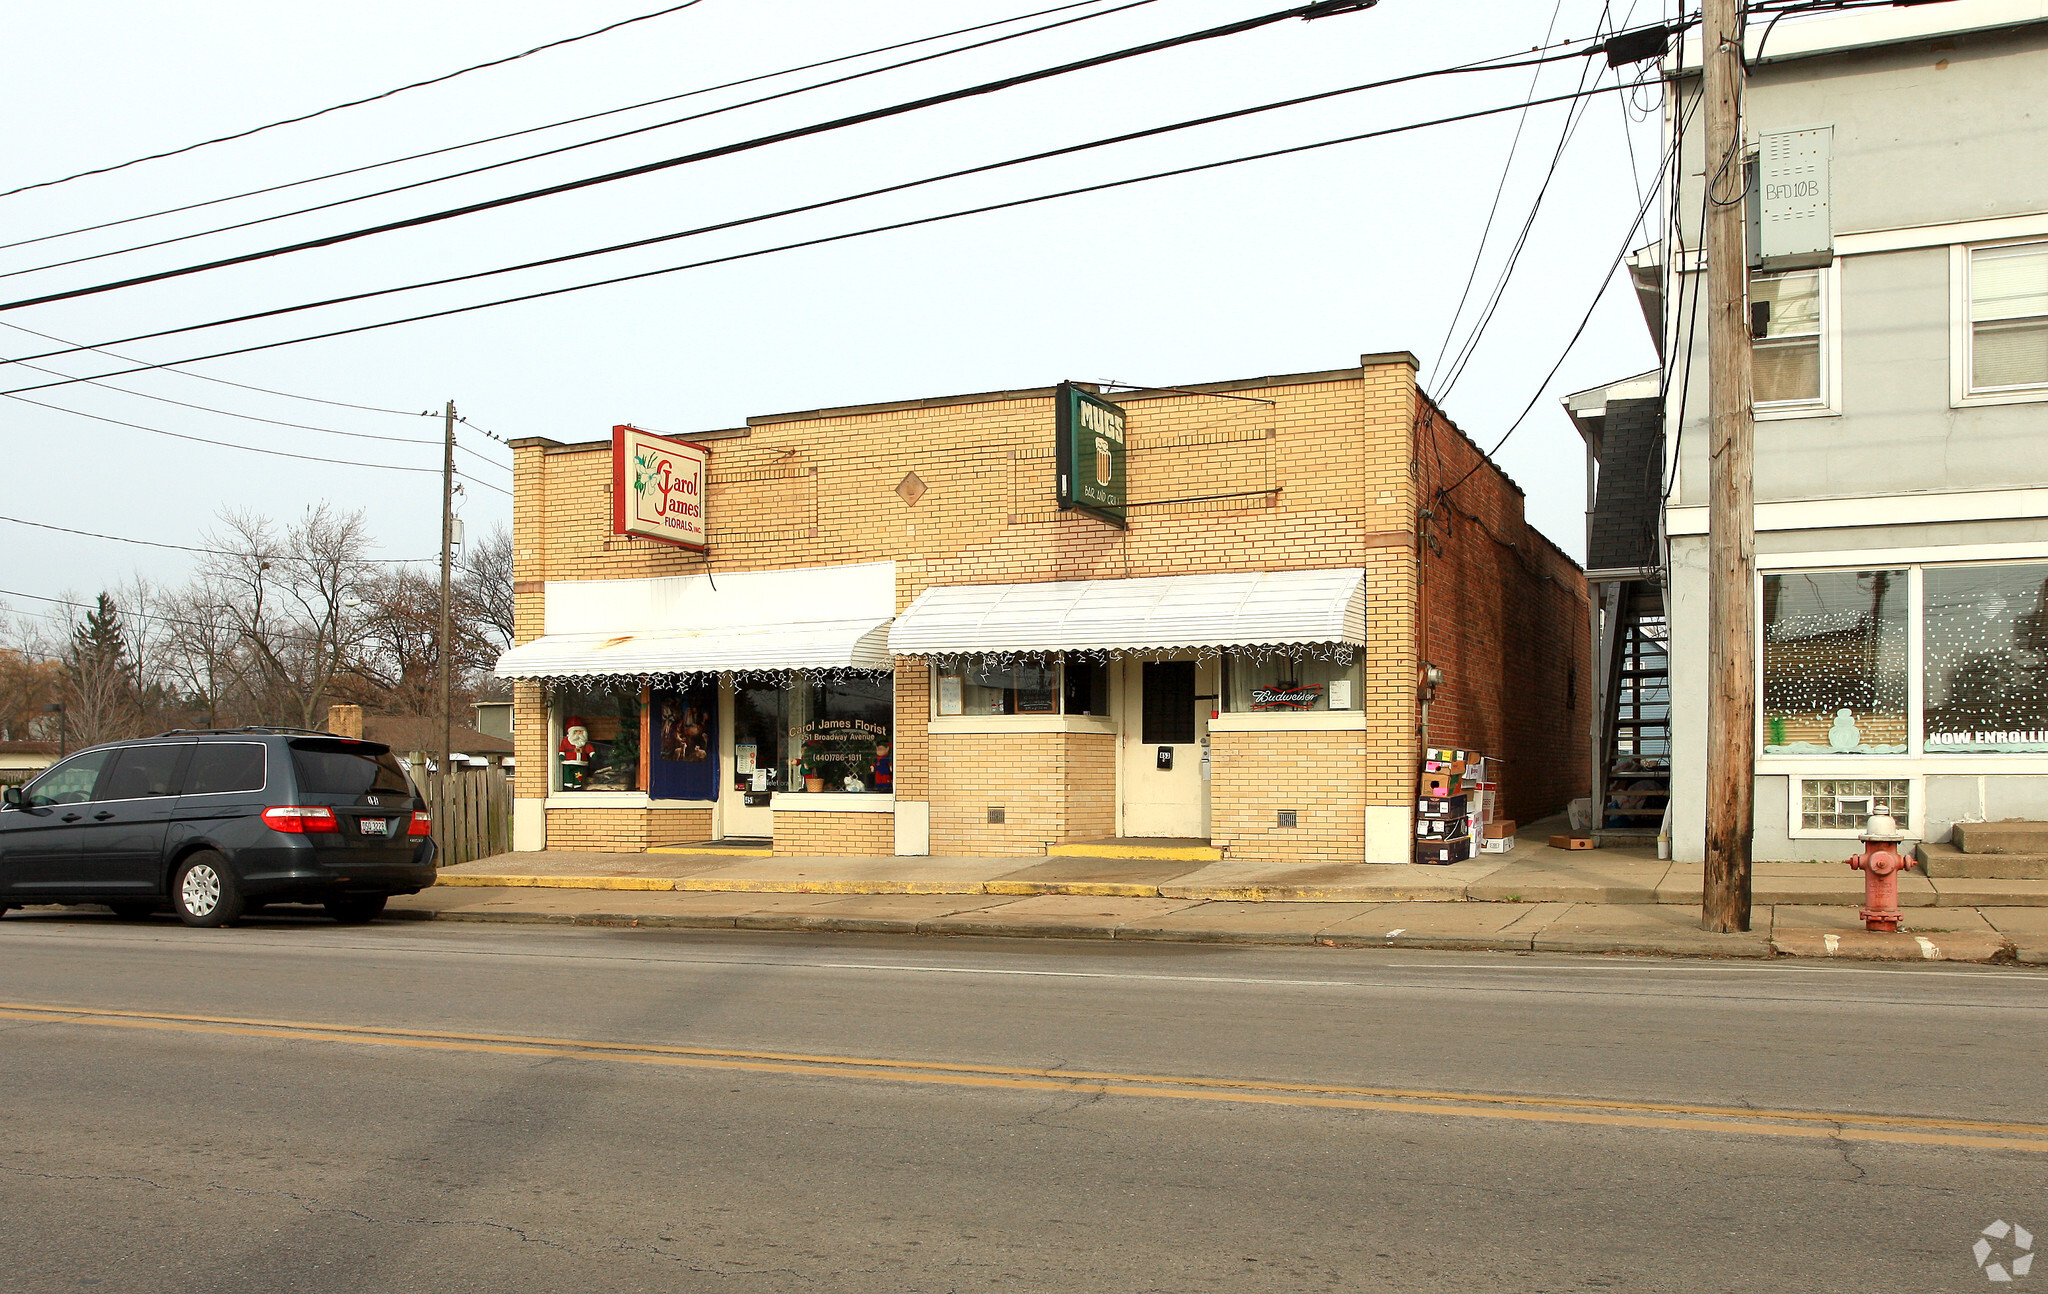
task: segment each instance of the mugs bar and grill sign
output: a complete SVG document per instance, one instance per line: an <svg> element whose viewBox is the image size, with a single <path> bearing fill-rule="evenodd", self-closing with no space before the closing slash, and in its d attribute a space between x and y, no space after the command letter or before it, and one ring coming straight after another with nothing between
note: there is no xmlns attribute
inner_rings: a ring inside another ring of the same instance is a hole
<svg viewBox="0 0 2048 1294"><path fill-rule="evenodd" d="M710 450L706 447L660 436L624 424L613 428L613 533L640 536L702 552L707 547L705 503L706 471Z"/></svg>
<svg viewBox="0 0 2048 1294"><path fill-rule="evenodd" d="M1126 463L1125 417L1123 409L1069 383L1060 383L1055 392L1058 499L1060 509L1083 512L1122 529L1126 527Z"/></svg>

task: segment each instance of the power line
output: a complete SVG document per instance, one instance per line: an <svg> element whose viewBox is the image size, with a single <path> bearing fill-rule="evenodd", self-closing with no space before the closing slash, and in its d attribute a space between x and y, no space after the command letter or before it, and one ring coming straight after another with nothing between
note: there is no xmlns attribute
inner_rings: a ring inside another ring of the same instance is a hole
<svg viewBox="0 0 2048 1294"><path fill-rule="evenodd" d="M407 91L437 84L474 72L516 61L547 50L589 39L632 24L664 16L693 6L702 0L684 0L684 2L650 13L631 18L579 35L550 42L519 53L484 62L354 100L173 149L55 179L0 192L0 198L53 186L94 175L109 173L146 162L179 155L215 144L227 142L394 96Z"/></svg>
<svg viewBox="0 0 2048 1294"><path fill-rule="evenodd" d="M1656 195L1654 189L1640 206L1622 240L1620 249L1606 267L1592 301L1555 363L1542 380L1518 417L1477 463L1450 486L1439 492L1445 496L1455 490L1493 458L1526 419L1567 359L1611 286L1614 272L1626 255L1638 229L1647 215ZM1676 155L1675 148L1660 165L1660 172L1675 161ZM1608 92L1627 88L1623 84L1607 88Z"/></svg>
<svg viewBox="0 0 2048 1294"><path fill-rule="evenodd" d="M211 439L130 422L30 399L15 392L0 392L0 394L26 404L91 420L182 440L279 457L330 464L370 468L380 470L440 474L440 469L347 460L307 455Z"/></svg>
<svg viewBox="0 0 2048 1294"><path fill-rule="evenodd" d="M432 445L438 446L439 442L425 438L392 436L350 431L296 423L181 401L88 378L80 380L102 389L190 409L264 424L351 438L394 443ZM465 446L457 446L494 467L509 471L509 466ZM71 376L56 370L15 360L24 367L55 376Z"/></svg>
<svg viewBox="0 0 2048 1294"><path fill-rule="evenodd" d="M1446 400L1468 367L1492 320L1498 311L1529 241L1547 194L1559 171L1562 158L1585 115L1587 104L1576 103L1567 108L1561 134L1542 181L1504 262L1499 276L1470 333L1453 358L1449 369L1442 377L1437 398ZM1589 63L1581 68L1578 88L1585 89L1587 73L1593 69ZM1604 71L1594 74L1595 85Z"/></svg>
<svg viewBox="0 0 2048 1294"><path fill-rule="evenodd" d="M253 558L260 561L317 561L322 559L294 556L241 553L232 550L177 544L167 542L103 534L20 518L0 515L0 521L29 527L115 542L202 554ZM413 564L439 562L439 557L418 559L367 558L362 560L385 564Z"/></svg>
<svg viewBox="0 0 2048 1294"><path fill-rule="evenodd" d="M247 346L99 375L108 377L262 351L546 298L910 228L1227 167L1515 111L1519 109L1627 90L1629 85L1620 84L1460 114L1131 177L804 240L651 270L297 337ZM66 385L84 378L0 391L0 396Z"/></svg>
<svg viewBox="0 0 2048 1294"><path fill-rule="evenodd" d="M1473 260L1435 360L1429 368L1433 379L1440 370L1484 257L1484 252L1510 176L1528 116L1526 110L1518 116L1501 175L1474 252ZM1564 0L1555 0L1552 14L1543 36L1547 43L1555 28ZM1526 97L1533 98L1542 73L1539 67L1532 75Z"/></svg>
<svg viewBox="0 0 2048 1294"><path fill-rule="evenodd" d="M1374 0L1318 0L1312 3L979 84L611 172L293 244L92 286L1 303L0 310L54 303L298 252L333 246L371 236L416 227L748 151L992 93L1207 40L1241 34L1290 19L1309 19L1356 11L1378 2Z"/></svg>
<svg viewBox="0 0 2048 1294"><path fill-rule="evenodd" d="M497 492L508 497L513 497L513 492L489 482L481 481L458 470L453 474L462 480Z"/></svg>
<svg viewBox="0 0 2048 1294"><path fill-rule="evenodd" d="M15 277L161 247L318 212L551 157L794 96L1109 15L1158 2L1154 0L1133 0L1115 7L949 49L665 121L443 175L201 231L12 271L0 272L0 278Z"/></svg>
<svg viewBox="0 0 2048 1294"><path fill-rule="evenodd" d="M1448 75L1513 69L1587 56L1598 49L1544 55L1513 62L1503 62L1510 54L1459 66L1431 70L1205 116L967 168L833 198L675 232L497 268L339 296L116 339L104 345L120 345L254 321L403 292L444 286L666 243L1010 167L1027 164L1349 94ZM65 355L67 350L24 356L16 363Z"/></svg>
<svg viewBox="0 0 2048 1294"><path fill-rule="evenodd" d="M153 366L182 376L260 393L326 405L394 415L410 418L425 415L412 411L391 409L304 395L232 381L208 375L188 373L166 366ZM62 342L70 349L26 357L31 359L52 357L84 350L102 354L128 362L136 362L132 357L119 355L96 346L83 345L11 322L0 320L0 326L52 341Z"/></svg>
<svg viewBox="0 0 2048 1294"><path fill-rule="evenodd" d="M308 635L275 629L266 631L238 626L231 626L227 629L236 636L246 638L265 638L278 641L311 643L324 649L338 645L334 638ZM219 630L223 627L217 623L149 613L123 608L116 604L115 609L121 618L178 625L194 628ZM71 600L0 589L0 597L13 597L89 611L97 611L96 605ZM258 559L266 562L279 560L270 556ZM54 618L46 615L40 618Z"/></svg>
<svg viewBox="0 0 2048 1294"><path fill-rule="evenodd" d="M0 251L194 210L383 168L562 127L767 80L1016 22L1099 2L1095 0L1077 0L1067 4L901 42L597 112L390 159L184 205L8 243L0 243Z"/></svg>

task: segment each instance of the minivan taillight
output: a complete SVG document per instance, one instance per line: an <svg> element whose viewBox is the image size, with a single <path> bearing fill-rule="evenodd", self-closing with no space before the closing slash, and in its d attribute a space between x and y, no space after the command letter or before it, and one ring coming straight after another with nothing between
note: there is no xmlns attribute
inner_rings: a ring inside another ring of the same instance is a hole
<svg viewBox="0 0 2048 1294"><path fill-rule="evenodd" d="M268 826L277 831L296 834L339 832L338 822L332 810L324 806L274 806L263 810L262 817Z"/></svg>
<svg viewBox="0 0 2048 1294"><path fill-rule="evenodd" d="M424 811L416 811L412 814L406 835L418 837L430 836L432 832L432 816L430 812Z"/></svg>

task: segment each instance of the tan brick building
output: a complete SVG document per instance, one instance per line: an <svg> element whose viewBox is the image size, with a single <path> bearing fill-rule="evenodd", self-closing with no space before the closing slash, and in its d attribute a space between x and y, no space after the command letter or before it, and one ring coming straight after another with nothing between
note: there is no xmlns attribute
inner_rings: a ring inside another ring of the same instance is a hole
<svg viewBox="0 0 2048 1294"><path fill-rule="evenodd" d="M1584 793L1589 618L1582 571L1523 521L1521 493L1418 390L1412 355L1365 355L1357 368L1089 397L1052 387L753 417L741 428L675 436L711 451L702 472L703 552L616 531L614 504L638 486L615 468L615 443L514 442L518 642L498 670L515 681L516 847L634 851L665 842L771 837L778 854L1020 854L1119 837L1205 837L1232 859L1407 862L1420 746L1470 747L1505 760L1505 811L1526 821ZM1055 404L1076 407L1075 490L1089 471L1125 494L1124 526L1059 506Z"/></svg>

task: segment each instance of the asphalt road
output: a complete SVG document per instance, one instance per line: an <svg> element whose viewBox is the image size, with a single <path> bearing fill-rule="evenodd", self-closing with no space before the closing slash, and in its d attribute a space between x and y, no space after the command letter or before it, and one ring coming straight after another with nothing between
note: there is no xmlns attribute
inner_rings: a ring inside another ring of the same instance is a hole
<svg viewBox="0 0 2048 1294"><path fill-rule="evenodd" d="M228 932L15 912L0 921L0 1284L8 1291L951 1290L1909 1291L1991 1289L1970 1246L2000 1218L2048 1236L2047 975L2024 969L1753 964L1390 951L793 936L741 932L257 921ZM1988 1261L2020 1255L2008 1234Z"/></svg>

